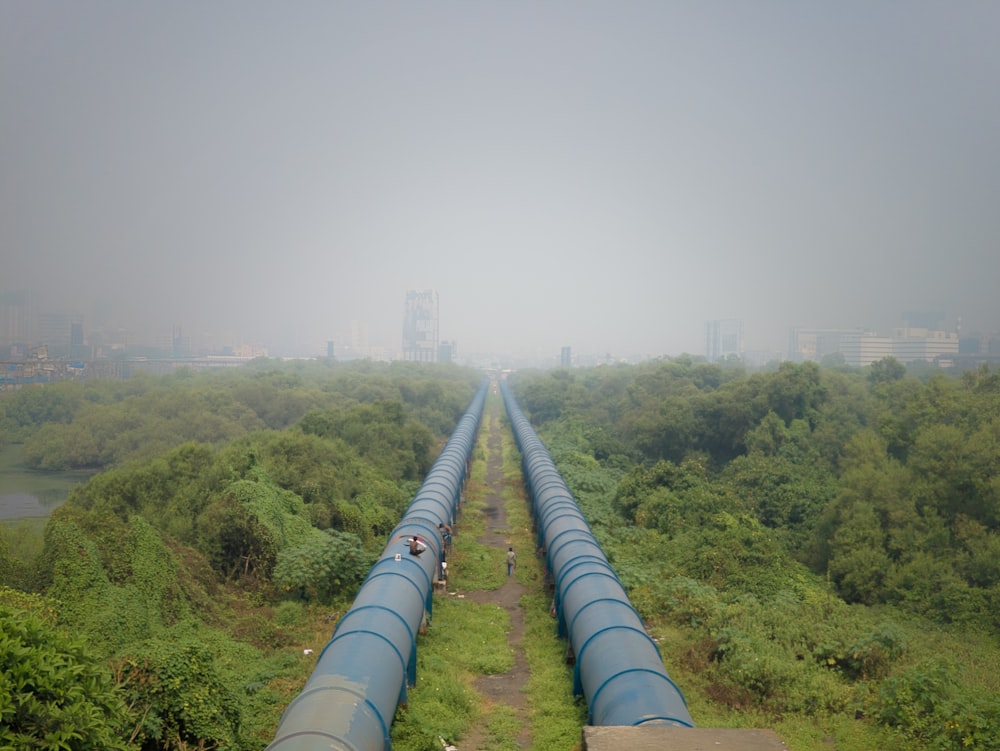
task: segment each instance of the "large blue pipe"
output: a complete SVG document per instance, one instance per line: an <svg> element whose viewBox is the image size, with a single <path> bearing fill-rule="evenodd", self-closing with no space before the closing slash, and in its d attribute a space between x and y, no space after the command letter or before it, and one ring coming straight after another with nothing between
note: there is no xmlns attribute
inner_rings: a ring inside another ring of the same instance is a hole
<svg viewBox="0 0 1000 751"><path fill-rule="evenodd" d="M484 382L441 453L360 588L354 603L338 624L301 693L286 707L274 739L266 748L287 751L384 751L391 748L390 727L396 708L406 697L406 687L416 682L416 636L425 615L431 612L434 579L441 559L442 542L437 525L453 523L483 410L487 386ZM421 556L410 556L407 541L413 535L426 542L428 548Z"/></svg>
<svg viewBox="0 0 1000 751"><path fill-rule="evenodd" d="M682 727L694 727L682 693L666 673L659 649L645 631L644 626L548 452L517 405L505 381L500 386L518 447L522 455L522 465L538 534L538 545L545 551L546 564L555 584L554 598L560 636L567 636L574 655L574 693L586 697L591 725L610 726L655 724Z"/></svg>

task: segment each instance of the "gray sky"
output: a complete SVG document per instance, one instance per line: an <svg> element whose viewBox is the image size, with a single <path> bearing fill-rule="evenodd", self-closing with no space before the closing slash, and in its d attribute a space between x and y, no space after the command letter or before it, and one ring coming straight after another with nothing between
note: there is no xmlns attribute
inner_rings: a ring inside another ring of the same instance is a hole
<svg viewBox="0 0 1000 751"><path fill-rule="evenodd" d="M872 327L887 332L905 310L939 310L964 319L964 330L1000 330L1000 2L953 0L558 2L335 2L0 0L0 289L40 288L48 310L103 312L140 330L233 333L246 340L323 350L327 339L342 339L351 319L367 322L371 343L398 349L405 290L434 286L441 295L441 336L468 352L521 350L666 354L703 353L706 319L743 318L748 348L785 350L789 326Z"/></svg>

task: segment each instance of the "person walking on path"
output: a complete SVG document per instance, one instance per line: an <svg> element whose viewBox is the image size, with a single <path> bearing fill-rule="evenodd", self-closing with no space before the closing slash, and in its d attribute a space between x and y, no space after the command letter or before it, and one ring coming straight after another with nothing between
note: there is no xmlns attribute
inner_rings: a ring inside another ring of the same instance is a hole
<svg viewBox="0 0 1000 751"><path fill-rule="evenodd" d="M512 547L509 547L506 555L507 573L508 577L511 576L516 564L516 555Z"/></svg>

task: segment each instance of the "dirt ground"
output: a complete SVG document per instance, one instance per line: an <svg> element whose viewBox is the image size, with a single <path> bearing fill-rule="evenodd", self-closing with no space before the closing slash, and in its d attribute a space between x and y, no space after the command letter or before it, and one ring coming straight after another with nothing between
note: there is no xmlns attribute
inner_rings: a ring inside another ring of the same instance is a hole
<svg viewBox="0 0 1000 751"><path fill-rule="evenodd" d="M520 749L528 749L531 745L529 714L524 691L529 675L527 663L522 645L525 629L525 615L520 602L526 588L511 575L498 590L480 590L466 593L467 597L479 603L493 603L505 609L510 617L510 630L507 636L514 655L514 662L511 670L503 674L480 677L475 688L487 698L488 710L497 705L507 705L513 709L521 724L521 731L514 740ZM503 485L503 466L501 428L496 413L491 413L487 443L487 460L485 480L487 488L485 498L486 530L479 543L505 549L508 545L508 522L502 495ZM489 736L485 729L485 716L459 744L460 751L489 751Z"/></svg>

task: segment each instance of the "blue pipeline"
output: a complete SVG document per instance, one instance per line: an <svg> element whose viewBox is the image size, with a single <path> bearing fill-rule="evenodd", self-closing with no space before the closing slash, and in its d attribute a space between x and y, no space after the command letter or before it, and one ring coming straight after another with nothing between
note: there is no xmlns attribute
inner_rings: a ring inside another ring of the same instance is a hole
<svg viewBox="0 0 1000 751"><path fill-rule="evenodd" d="M554 581L554 600L559 636L568 638L574 657L574 693L586 697L591 725L610 726L654 724L684 727L694 726L681 691L667 674L658 648L646 632L642 622L548 452L517 405L505 381L500 384L506 409L521 456L526 486L531 499L538 546L545 552L547 569Z"/></svg>
<svg viewBox="0 0 1000 751"><path fill-rule="evenodd" d="M434 581L443 552L438 525L454 523L484 407L487 383L483 384L425 479L360 588L352 606L340 620L301 693L286 708L269 748L284 751L386 751L391 748L390 727L397 706L406 700L407 687L416 683L416 637L423 619L431 613ZM429 548L420 556L409 555L408 538L418 536Z"/></svg>

